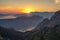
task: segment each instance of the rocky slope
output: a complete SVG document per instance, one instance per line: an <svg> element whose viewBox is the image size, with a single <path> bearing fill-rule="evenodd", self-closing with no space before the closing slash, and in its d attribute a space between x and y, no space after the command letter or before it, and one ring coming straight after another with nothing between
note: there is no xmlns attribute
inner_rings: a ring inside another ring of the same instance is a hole
<svg viewBox="0 0 60 40"><path fill-rule="evenodd" d="M60 25L60 11L55 12L55 15L52 16L50 20L49 19L45 19L40 23L38 24L36 28L43 29L41 28L47 27L51 28L55 26L56 25Z"/></svg>

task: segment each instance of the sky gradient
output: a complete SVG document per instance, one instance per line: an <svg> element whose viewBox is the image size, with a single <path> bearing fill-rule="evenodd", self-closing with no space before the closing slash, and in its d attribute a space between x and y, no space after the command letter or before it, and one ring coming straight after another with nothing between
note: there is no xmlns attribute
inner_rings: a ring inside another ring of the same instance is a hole
<svg viewBox="0 0 60 40"><path fill-rule="evenodd" d="M60 0L0 0L0 12L3 11L1 12L5 11L9 11L8 12L10 11L13 12L11 11L15 12L19 12L23 10L24 8L29 9L27 8L31 9L35 9L33 10L41 12L48 11L53 11L60 10Z"/></svg>

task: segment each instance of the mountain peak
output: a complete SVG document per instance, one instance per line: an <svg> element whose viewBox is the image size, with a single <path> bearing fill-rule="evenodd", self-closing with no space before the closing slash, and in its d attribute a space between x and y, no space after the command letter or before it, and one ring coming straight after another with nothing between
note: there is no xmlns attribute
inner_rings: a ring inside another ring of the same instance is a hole
<svg viewBox="0 0 60 40"><path fill-rule="evenodd" d="M56 20L60 20L60 10L58 11L57 12L56 10L55 15L52 16L51 20L54 20L52 21Z"/></svg>
<svg viewBox="0 0 60 40"><path fill-rule="evenodd" d="M55 15L60 15L60 10L58 11L57 12L56 10Z"/></svg>

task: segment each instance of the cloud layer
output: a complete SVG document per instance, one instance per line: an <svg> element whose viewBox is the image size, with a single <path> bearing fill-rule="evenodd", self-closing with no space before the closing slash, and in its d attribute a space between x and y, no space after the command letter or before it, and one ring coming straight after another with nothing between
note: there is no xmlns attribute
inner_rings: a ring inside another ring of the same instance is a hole
<svg viewBox="0 0 60 40"><path fill-rule="evenodd" d="M16 16L8 15L10 16L6 16L0 17L0 19L12 19L16 18Z"/></svg>

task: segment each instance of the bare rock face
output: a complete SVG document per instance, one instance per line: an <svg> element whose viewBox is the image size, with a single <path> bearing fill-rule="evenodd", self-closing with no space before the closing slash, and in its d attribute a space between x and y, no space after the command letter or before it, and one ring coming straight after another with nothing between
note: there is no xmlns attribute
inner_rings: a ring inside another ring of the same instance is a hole
<svg viewBox="0 0 60 40"><path fill-rule="evenodd" d="M51 21L59 21L60 19L60 10L54 13L56 14L52 16Z"/></svg>
<svg viewBox="0 0 60 40"><path fill-rule="evenodd" d="M54 13L56 14L52 16L50 20L49 27L54 27L56 25L60 25L60 10Z"/></svg>

